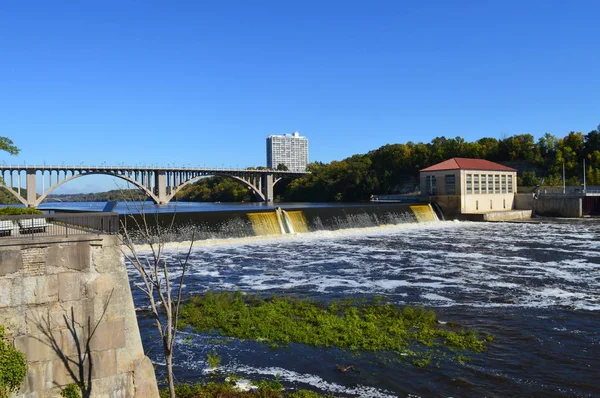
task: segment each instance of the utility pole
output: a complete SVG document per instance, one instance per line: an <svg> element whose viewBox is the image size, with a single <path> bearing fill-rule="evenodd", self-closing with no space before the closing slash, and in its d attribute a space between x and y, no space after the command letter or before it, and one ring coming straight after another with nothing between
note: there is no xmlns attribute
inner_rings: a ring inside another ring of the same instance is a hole
<svg viewBox="0 0 600 398"><path fill-rule="evenodd" d="M563 177L562 175L563 183L563 194L567 193L566 192L566 188L565 173L565 169L564 160L563 163Z"/></svg>
<svg viewBox="0 0 600 398"><path fill-rule="evenodd" d="M585 195L586 191L586 168L585 157L583 160L583 192Z"/></svg>

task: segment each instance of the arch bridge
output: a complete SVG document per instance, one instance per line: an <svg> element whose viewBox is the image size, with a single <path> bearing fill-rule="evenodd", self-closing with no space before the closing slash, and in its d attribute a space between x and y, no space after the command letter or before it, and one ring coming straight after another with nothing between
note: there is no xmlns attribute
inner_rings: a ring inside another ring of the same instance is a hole
<svg viewBox="0 0 600 398"><path fill-rule="evenodd" d="M284 177L297 177L307 174L307 172L271 170L257 170L218 168L168 167L86 166L5 166L0 166L0 185L14 195L20 202L29 207L37 207L50 193L63 184L74 179L90 175L108 175L122 179L137 187L149 196L156 204L168 204L183 187L194 182L203 177L212 176L219 176L233 179L250 189L257 200L268 202L273 201L273 186ZM41 193L38 194L39 183L41 179Z"/></svg>

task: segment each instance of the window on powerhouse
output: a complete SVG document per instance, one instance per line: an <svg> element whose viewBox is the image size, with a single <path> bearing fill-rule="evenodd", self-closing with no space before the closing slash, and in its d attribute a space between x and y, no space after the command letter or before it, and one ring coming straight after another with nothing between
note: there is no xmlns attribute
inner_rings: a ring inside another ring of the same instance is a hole
<svg viewBox="0 0 600 398"><path fill-rule="evenodd" d="M445 194L448 195L455 195L456 193L456 179L455 175L445 175Z"/></svg>
<svg viewBox="0 0 600 398"><path fill-rule="evenodd" d="M436 177L434 176L426 176L426 185L428 194L433 195L437 194Z"/></svg>
<svg viewBox="0 0 600 398"><path fill-rule="evenodd" d="M466 194L471 194L473 193L473 189L472 174L467 174L466 177Z"/></svg>

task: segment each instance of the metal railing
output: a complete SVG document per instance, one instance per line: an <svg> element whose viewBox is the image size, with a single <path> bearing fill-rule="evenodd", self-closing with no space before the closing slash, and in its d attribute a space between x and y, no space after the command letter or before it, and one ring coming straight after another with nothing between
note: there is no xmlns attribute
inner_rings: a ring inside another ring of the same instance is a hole
<svg viewBox="0 0 600 398"><path fill-rule="evenodd" d="M591 196L600 196L600 190L595 189L593 190L576 190L563 193L564 192L550 191L543 191L535 192L536 197L545 197L558 198L562 197L569 198L573 198Z"/></svg>
<svg viewBox="0 0 600 398"><path fill-rule="evenodd" d="M63 213L36 215L22 215L0 216L0 241L7 239L15 238L24 239L35 239L41 237L67 237L75 235L94 234L98 235L103 234L117 234L119 231L119 214L114 212L108 213L97 213L90 212L86 213Z"/></svg>

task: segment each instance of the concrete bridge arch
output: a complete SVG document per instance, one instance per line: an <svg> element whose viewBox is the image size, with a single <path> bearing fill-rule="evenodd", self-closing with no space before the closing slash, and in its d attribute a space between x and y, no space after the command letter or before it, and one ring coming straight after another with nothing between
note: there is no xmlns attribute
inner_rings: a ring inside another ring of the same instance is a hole
<svg viewBox="0 0 600 398"><path fill-rule="evenodd" d="M273 186L284 177L298 177L308 173L273 170L222 169L210 168L164 168L142 167L106 166L47 166L0 166L0 177L4 178L4 182L0 186L5 188L23 204L30 207L36 207L54 190L65 183L87 175L106 175L116 177L124 180L140 189L157 204L168 204L182 188L204 177L214 176L230 178L240 183L251 190L256 199L268 202L273 200ZM36 180L38 172L42 175L42 192L38 198ZM26 198L21 195L21 188L24 184L27 190ZM14 188L14 177L16 176L17 192ZM21 183L25 173L25 184ZM46 190L46 179L50 180Z"/></svg>
<svg viewBox="0 0 600 398"><path fill-rule="evenodd" d="M90 172L88 173L76 174L63 180L56 184L52 186L39 197L36 201L34 207L36 207L44 201L49 194L62 185L72 180L90 175L105 175L114 177L122 179L132 184L141 190L147 195L156 203L158 203L158 199L156 195L147 188L131 178L124 175L104 172Z"/></svg>

